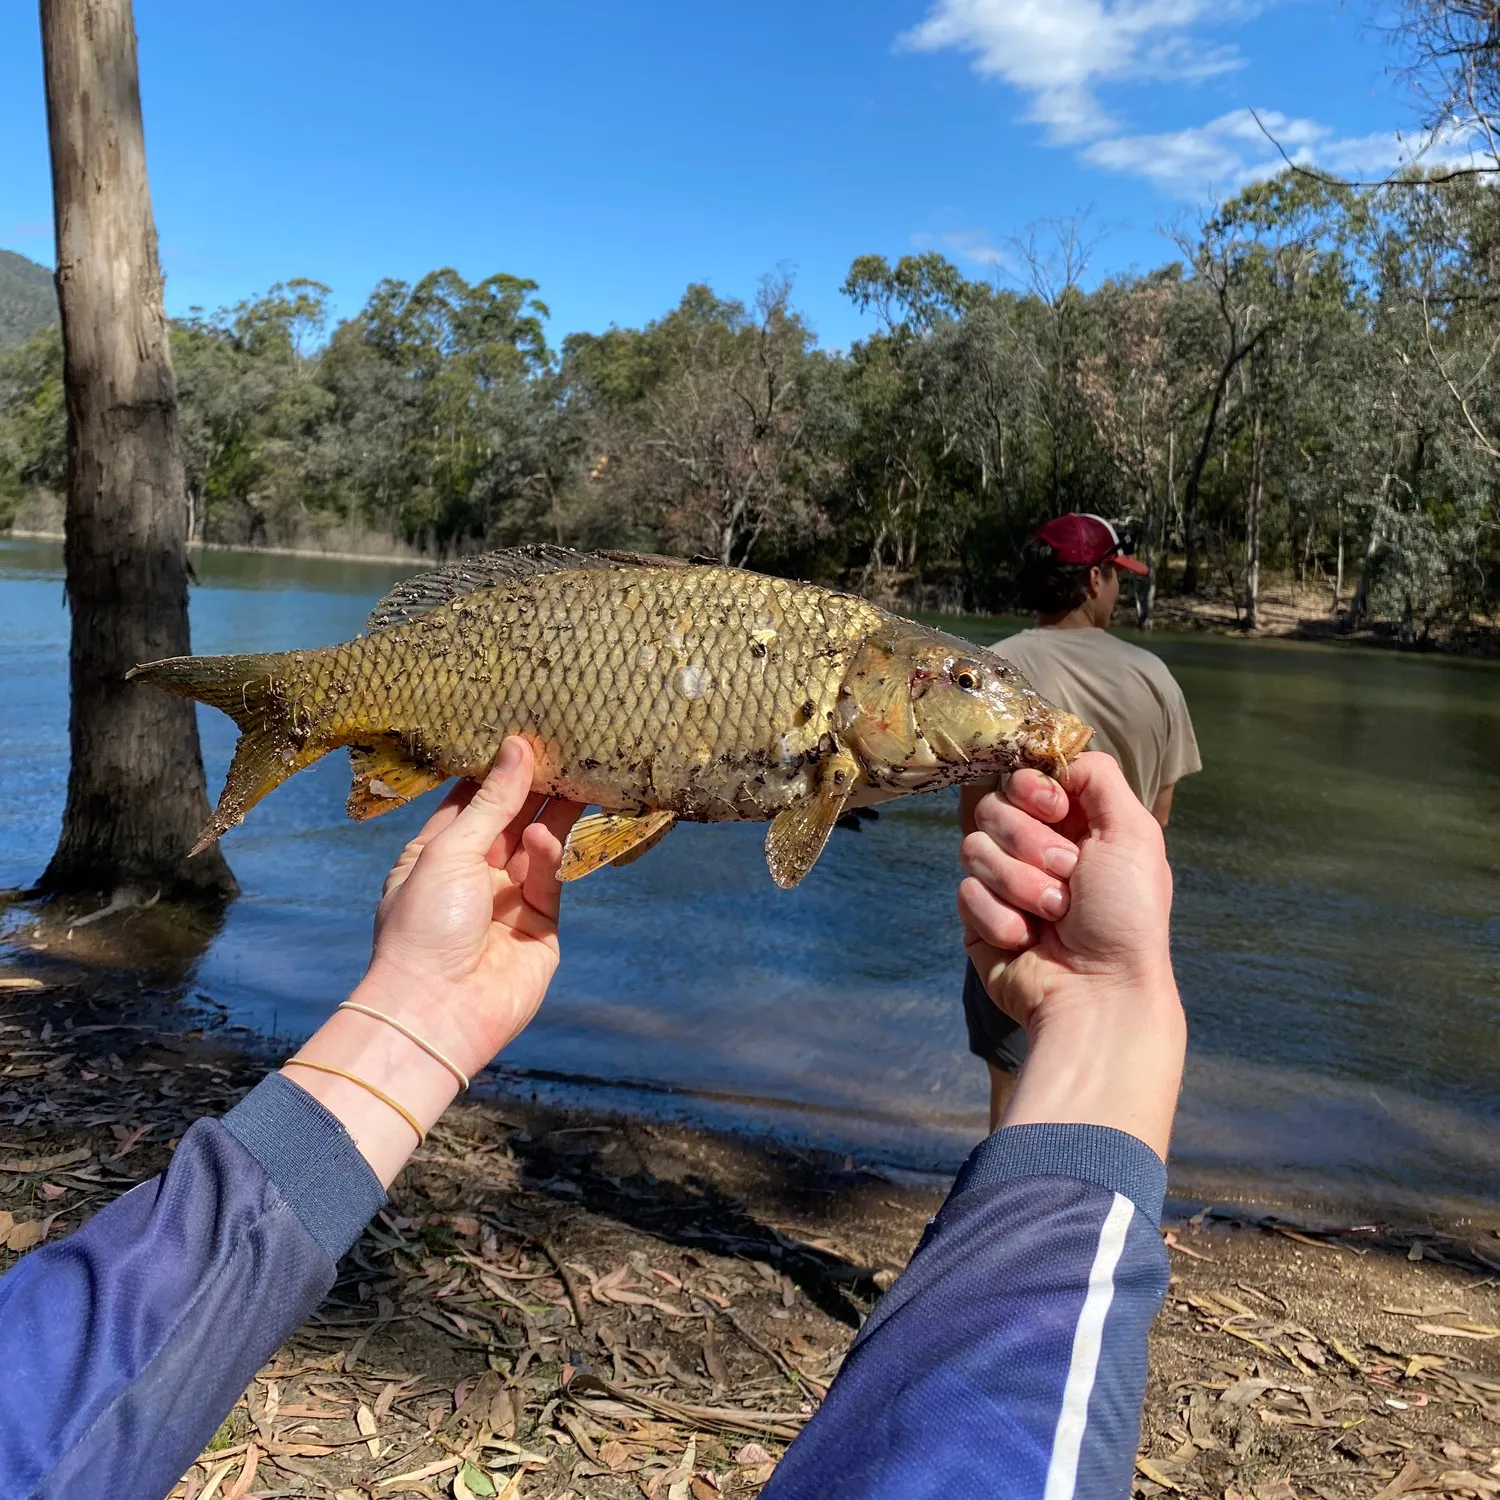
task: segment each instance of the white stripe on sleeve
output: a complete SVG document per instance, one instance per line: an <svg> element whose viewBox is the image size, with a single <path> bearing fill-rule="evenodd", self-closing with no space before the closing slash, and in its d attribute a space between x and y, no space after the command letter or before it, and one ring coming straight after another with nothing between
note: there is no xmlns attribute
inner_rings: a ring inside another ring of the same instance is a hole
<svg viewBox="0 0 1500 1500"><path fill-rule="evenodd" d="M1084 1302L1074 1336L1069 1369L1055 1433L1043 1500L1073 1500L1080 1452L1101 1349L1104 1324L1114 1296L1114 1274L1124 1248L1127 1232L1135 1210L1132 1201L1117 1192L1101 1230Z"/></svg>

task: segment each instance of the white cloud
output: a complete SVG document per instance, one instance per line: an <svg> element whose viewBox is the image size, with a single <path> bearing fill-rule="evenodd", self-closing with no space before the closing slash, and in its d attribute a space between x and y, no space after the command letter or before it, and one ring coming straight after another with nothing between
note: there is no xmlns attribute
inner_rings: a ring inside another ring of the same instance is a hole
<svg viewBox="0 0 1500 1500"><path fill-rule="evenodd" d="M1119 136L1090 142L1080 153L1084 161L1107 170L1148 179L1164 191L1195 201L1225 195L1284 170L1286 163L1277 146L1295 163L1350 177L1382 177L1418 159L1429 166L1471 161L1467 131L1452 131L1435 140L1415 146L1393 132L1341 138L1329 127L1311 119L1290 117L1276 111L1259 110L1259 124L1252 110L1243 107L1202 125L1164 133Z"/></svg>
<svg viewBox="0 0 1500 1500"><path fill-rule="evenodd" d="M1010 265L1010 258L1005 250L991 243L985 230L971 229L936 234L920 233L913 236L912 245L919 250L938 249L947 252L961 261L992 268Z"/></svg>
<svg viewBox="0 0 1500 1500"><path fill-rule="evenodd" d="M1206 45L1191 33L1196 22L1210 11L1209 0L935 0L927 19L897 40L899 45L922 52L954 49L975 54L975 68L982 76L998 78L1030 98L1027 118L1046 127L1054 144L1099 140L1117 128L1094 92L1099 83L1114 80L1170 79L1177 82L1194 82L1240 66L1233 49ZM1223 5L1212 8L1215 15L1223 15Z"/></svg>

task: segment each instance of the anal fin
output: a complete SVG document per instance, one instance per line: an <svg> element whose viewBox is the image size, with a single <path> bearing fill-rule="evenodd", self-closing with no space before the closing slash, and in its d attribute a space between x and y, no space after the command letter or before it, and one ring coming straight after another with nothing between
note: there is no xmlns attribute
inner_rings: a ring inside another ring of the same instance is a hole
<svg viewBox="0 0 1500 1500"><path fill-rule="evenodd" d="M861 776L861 765L847 750L840 748L820 763L817 790L805 801L781 811L770 824L765 843L765 856L772 879L782 889L794 888L814 866Z"/></svg>
<svg viewBox="0 0 1500 1500"><path fill-rule="evenodd" d="M658 810L639 815L603 813L584 816L573 826L565 846L558 878L563 881L579 879L607 864L625 865L642 856L666 835L677 821L676 814L668 810Z"/></svg>
<svg viewBox="0 0 1500 1500"><path fill-rule="evenodd" d="M347 804L348 815L355 820L367 820L399 807L448 780L441 772L413 763L408 751L395 740L381 737L369 745L351 746L350 751L353 780Z"/></svg>

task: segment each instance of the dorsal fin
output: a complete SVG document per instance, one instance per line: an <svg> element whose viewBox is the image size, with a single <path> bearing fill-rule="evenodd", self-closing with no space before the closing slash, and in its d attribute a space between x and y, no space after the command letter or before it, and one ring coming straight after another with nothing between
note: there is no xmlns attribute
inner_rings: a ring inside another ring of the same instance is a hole
<svg viewBox="0 0 1500 1500"><path fill-rule="evenodd" d="M433 571L400 582L376 604L365 625L370 633L404 624L462 596L534 575L573 570L612 570L624 567L687 567L683 559L615 551L589 553L542 542L464 558Z"/></svg>

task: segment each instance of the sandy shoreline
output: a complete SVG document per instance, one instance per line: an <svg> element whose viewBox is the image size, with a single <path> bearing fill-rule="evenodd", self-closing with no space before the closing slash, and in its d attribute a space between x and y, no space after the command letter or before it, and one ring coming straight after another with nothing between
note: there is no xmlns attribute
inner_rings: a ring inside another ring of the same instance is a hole
<svg viewBox="0 0 1500 1500"><path fill-rule="evenodd" d="M463 1463L534 1500L752 1497L824 1391L861 1320L902 1267L942 1193L898 1185L850 1160L658 1122L546 1107L513 1090L453 1109L393 1189L391 1206L351 1254L330 1300L260 1374L176 1496L186 1500L214 1481L248 1495L448 1495ZM1165 1228L1175 1282L1156 1331L1136 1493L1260 1499L1387 1496L1414 1489L1488 1498L1500 1493L1500 1215L1454 1222L1398 1210L1355 1222L1290 1202L1211 1205L1174 1195ZM173 976L114 967L100 947L0 952L0 1238L0 1270L41 1236L65 1233L130 1184L160 1169L191 1119L227 1109L272 1060L266 1043L213 1022L212 1000L189 1011Z"/></svg>

